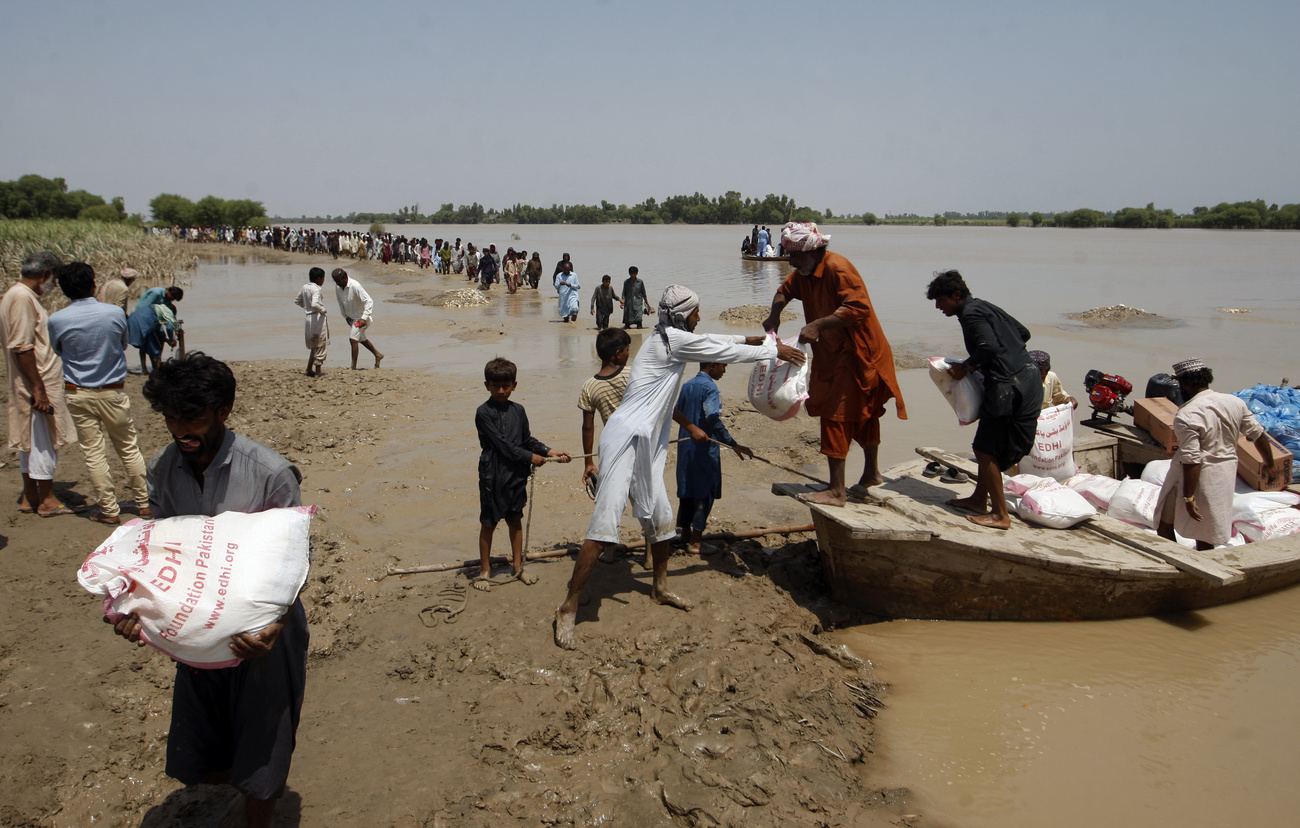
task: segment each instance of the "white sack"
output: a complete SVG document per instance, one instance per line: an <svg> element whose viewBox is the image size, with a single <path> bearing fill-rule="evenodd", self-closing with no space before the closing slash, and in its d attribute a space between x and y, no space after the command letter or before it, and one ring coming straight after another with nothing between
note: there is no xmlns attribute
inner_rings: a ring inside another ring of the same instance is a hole
<svg viewBox="0 0 1300 828"><path fill-rule="evenodd" d="M1156 528L1156 508L1161 490L1160 486L1140 480L1126 479L1120 483L1111 499L1107 512L1108 515L1124 522L1149 528Z"/></svg>
<svg viewBox="0 0 1300 828"><path fill-rule="evenodd" d="M1257 530L1262 529L1264 516L1270 512L1300 505L1300 494L1291 491L1265 492L1252 490L1247 493L1234 495L1233 502L1232 523L1235 531L1243 531L1237 524L1250 524Z"/></svg>
<svg viewBox="0 0 1300 828"><path fill-rule="evenodd" d="M1015 496L1021 496L1031 489L1052 481L1048 478L1035 475L1022 473L1014 476L1003 476L1004 491Z"/></svg>
<svg viewBox="0 0 1300 828"><path fill-rule="evenodd" d="M799 343L797 336L788 340L783 340L783 344L801 349L807 358L803 365L799 366L775 358L756 362L751 372L748 390L749 400L758 411L775 420L786 420L796 415L803 401L809 397L808 389L812 355L809 344ZM776 340L775 332L769 331L766 336L772 341Z"/></svg>
<svg viewBox="0 0 1300 828"><path fill-rule="evenodd" d="M928 359L931 378L957 414L959 424L965 426L979 420L983 392L982 375L977 372L969 373L959 381L955 381L947 374L947 370L955 364L941 357L933 357Z"/></svg>
<svg viewBox="0 0 1300 828"><path fill-rule="evenodd" d="M1260 513L1257 521L1244 521L1232 524L1232 528L1248 541L1252 543L1285 537L1289 534L1300 534L1300 512L1292 508L1282 507Z"/></svg>
<svg viewBox="0 0 1300 828"><path fill-rule="evenodd" d="M1073 405L1067 403L1040 411L1034 442L1029 453L1020 460L1020 471L1064 481L1075 474L1077 469L1073 456Z"/></svg>
<svg viewBox="0 0 1300 828"><path fill-rule="evenodd" d="M1171 465L1171 460L1161 460L1151 461L1145 465L1141 474L1141 480L1159 486L1163 486Z"/></svg>
<svg viewBox="0 0 1300 828"><path fill-rule="evenodd" d="M238 663L228 645L234 634L259 631L286 613L305 583L309 564L309 528L316 506L274 509L258 513L227 512L215 517L184 516L158 520L133 520L119 527L82 563L77 580L88 592L105 596L104 614L114 621L135 612L142 625L141 640L177 660L196 668L230 667Z"/></svg>
<svg viewBox="0 0 1300 828"><path fill-rule="evenodd" d="M1120 485L1121 481L1106 476L1087 473L1078 473L1063 481L1063 485L1077 492L1096 507L1102 510L1108 509L1112 498Z"/></svg>
<svg viewBox="0 0 1300 828"><path fill-rule="evenodd" d="M1026 521L1053 528L1062 529L1068 528L1097 514L1096 510L1083 496L1053 480L1048 480L1028 490L1021 496L1016 506L1016 513Z"/></svg>

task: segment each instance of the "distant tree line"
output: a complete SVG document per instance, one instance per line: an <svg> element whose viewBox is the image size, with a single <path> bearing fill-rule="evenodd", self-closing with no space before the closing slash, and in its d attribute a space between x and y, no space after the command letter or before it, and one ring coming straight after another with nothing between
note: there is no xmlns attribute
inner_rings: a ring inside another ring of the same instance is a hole
<svg viewBox="0 0 1300 828"><path fill-rule="evenodd" d="M788 221L823 221L835 217L830 210L822 211L799 206L788 196L770 194L761 199L747 198L734 190L712 198L701 194L672 196L660 202L653 197L631 207L603 200L597 205L573 205L553 204L548 207L516 204L501 210L486 208L476 202L470 205L442 204L436 212L421 214L418 203L391 213L356 212L345 215L291 219L278 218L274 221L299 220L315 223L332 221L359 224L378 222L389 224L474 224L487 223L524 224L590 224L613 223L654 224L782 224Z"/></svg>
<svg viewBox="0 0 1300 828"><path fill-rule="evenodd" d="M244 199L228 200L209 195L195 202L176 194L162 193L150 201L150 208L155 222L167 226L191 227L198 226L262 227L267 226L266 210L262 202Z"/></svg>
<svg viewBox="0 0 1300 828"><path fill-rule="evenodd" d="M140 214L127 215L122 197L116 197L107 203L103 197L80 189L69 191L64 178L49 179L30 173L10 182L0 182L0 218L19 219L78 219L117 223L122 222L142 223Z"/></svg>
<svg viewBox="0 0 1300 828"><path fill-rule="evenodd" d="M865 224L994 224L1069 227L1252 229L1300 229L1300 204L1268 204L1262 199L1194 208L1190 214L1178 214L1169 209L1127 207L1111 213L1085 208L1055 213L982 211L977 213L943 212L928 217L910 213L879 216L870 212L840 215L799 206L789 196L770 194L761 199L745 197L735 190L713 198L700 194L670 196L661 202L652 197L631 207L602 200L599 205L555 204L543 208L519 203L501 210L485 208L477 202L467 205L442 204L436 212L423 214L418 203L390 212L355 212L344 215L272 219L275 223L291 222L367 224L598 224L602 223L776 225L789 221L859 221ZM144 223L140 214L127 215L122 197L109 200L81 189L69 191L64 178L48 179L38 175L25 175L14 181L0 182L0 219L76 218L106 222ZM154 224L173 226L267 226L269 222L263 202L244 199L228 200L209 195L195 202L178 194L162 193L149 202Z"/></svg>

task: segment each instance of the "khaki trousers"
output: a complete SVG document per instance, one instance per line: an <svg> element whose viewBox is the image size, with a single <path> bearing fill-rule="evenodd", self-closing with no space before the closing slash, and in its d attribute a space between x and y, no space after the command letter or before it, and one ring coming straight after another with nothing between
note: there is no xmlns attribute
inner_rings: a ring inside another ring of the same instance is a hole
<svg viewBox="0 0 1300 828"><path fill-rule="evenodd" d="M107 448L110 441L126 469L128 494L139 508L147 507L146 465L138 446L128 395L119 389L80 389L67 391L67 405L76 426L80 446L85 456L91 483L102 515L108 517L120 515L120 511L108 463Z"/></svg>

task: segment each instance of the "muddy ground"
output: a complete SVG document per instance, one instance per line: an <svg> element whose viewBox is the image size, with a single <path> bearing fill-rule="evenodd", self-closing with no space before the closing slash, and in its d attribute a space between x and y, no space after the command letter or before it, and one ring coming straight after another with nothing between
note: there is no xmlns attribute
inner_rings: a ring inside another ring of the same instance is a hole
<svg viewBox="0 0 1300 828"><path fill-rule="evenodd" d="M675 590L697 602L690 614L654 605L638 553L597 565L578 616L579 650L565 653L552 644L551 619L572 570L569 556L530 565L540 583L507 582L478 594L458 571L384 578L386 569L475 557L477 501L470 413L484 392L411 370L330 371L311 381L287 363L235 363L240 388L231 427L282 452L303 470L303 501L322 507L313 527L313 568L303 596L311 628L309 679L289 788L276 813L279 826L671 825L826 826L918 825L905 790L877 790L871 783L874 713L889 696L870 669L821 644L820 630L856 620L826 600L813 539L803 535L731 543L715 558L674 555L669 573ZM214 826L233 792L222 785L184 789L163 774L173 666L162 654L123 643L101 620L101 603L76 585L77 566L110 530L79 515L42 519L10 509L0 521L0 592L6 612L0 624L0 825ZM529 549L555 551L580 540L590 509L573 467L546 466L538 475ZM802 420L798 438L743 406L727 411L733 435L767 457L796 466L817 460L815 422ZM71 506L91 495L80 450L74 445L61 453L56 489ZM167 443L161 417L148 410L134 375L127 380L146 457ZM722 530L763 526L763 511L732 502L713 527ZM20 489L15 455L0 470L0 502L14 503ZM771 467L746 462L728 486L772 480Z"/></svg>

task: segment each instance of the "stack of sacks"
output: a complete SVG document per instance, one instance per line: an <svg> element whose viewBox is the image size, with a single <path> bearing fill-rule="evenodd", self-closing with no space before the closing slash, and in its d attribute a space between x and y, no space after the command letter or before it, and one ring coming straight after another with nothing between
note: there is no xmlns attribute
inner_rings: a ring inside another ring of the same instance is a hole
<svg viewBox="0 0 1300 828"><path fill-rule="evenodd" d="M1026 521L1051 528L1063 529L1071 527L1096 515L1098 510L1080 494L1053 479L1022 474L1003 479L1006 491L1017 498L1010 505L1019 516Z"/></svg>
<svg viewBox="0 0 1300 828"><path fill-rule="evenodd" d="M1234 535L1241 535L1247 542L1267 541L1293 534L1300 534L1300 495L1290 491L1274 492L1262 492L1251 489L1234 495L1232 524Z"/></svg>

